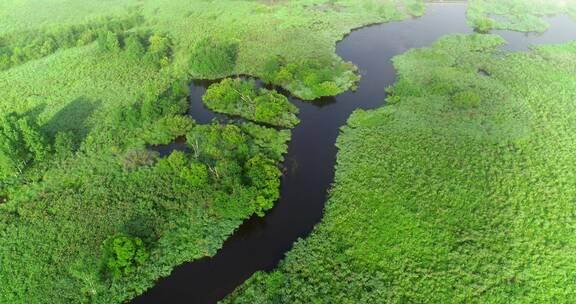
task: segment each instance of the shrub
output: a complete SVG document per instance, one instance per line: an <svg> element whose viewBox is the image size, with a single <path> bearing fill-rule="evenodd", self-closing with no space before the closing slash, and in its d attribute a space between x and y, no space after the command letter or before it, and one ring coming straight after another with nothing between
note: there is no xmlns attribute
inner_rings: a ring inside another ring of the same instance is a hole
<svg viewBox="0 0 576 304"><path fill-rule="evenodd" d="M68 155L74 151L74 138L72 133L70 132L58 132L55 137L54 142L54 151L55 153L58 157L63 158Z"/></svg>
<svg viewBox="0 0 576 304"><path fill-rule="evenodd" d="M109 31L100 34L98 38L98 43L99 49L103 52L116 52L120 51L120 44L118 35L116 33Z"/></svg>
<svg viewBox="0 0 576 304"><path fill-rule="evenodd" d="M199 187L207 183L209 177L208 172L206 165L200 163L194 162L189 166L181 170L180 176L188 181L191 185L195 187Z"/></svg>
<svg viewBox="0 0 576 304"><path fill-rule="evenodd" d="M475 30L476 31L482 33L487 33L491 30L495 28L496 24L497 23L493 20L489 18L482 18L474 21L473 26Z"/></svg>
<svg viewBox="0 0 576 304"><path fill-rule="evenodd" d="M149 259L149 254L141 238L124 235L116 235L103 242L103 251L102 260L104 268L104 272L113 279L119 279L122 277L128 276L134 272L137 268L145 263Z"/></svg>

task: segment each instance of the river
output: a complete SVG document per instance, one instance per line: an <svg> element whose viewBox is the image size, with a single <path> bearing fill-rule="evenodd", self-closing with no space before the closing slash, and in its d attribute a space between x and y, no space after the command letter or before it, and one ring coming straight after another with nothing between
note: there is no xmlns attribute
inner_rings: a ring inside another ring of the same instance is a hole
<svg viewBox="0 0 576 304"><path fill-rule="evenodd" d="M263 218L254 217L246 221L225 243L216 256L177 266L169 277L160 279L154 287L133 301L133 303L214 303L223 298L258 270L272 270L290 249L296 240L307 236L322 217L328 189L333 181L337 150L335 144L341 126L345 125L348 118L355 109L372 109L382 106L386 95L384 89L394 83L396 75L391 58L413 48L425 47L444 35L458 33L473 33L466 25L465 4L430 4L425 15L420 18L365 27L354 31L337 44L337 54L346 60L351 61L359 67L362 79L356 92L349 91L337 96L312 102L304 102L294 98L289 98L300 110L301 123L294 129L284 165L286 170L282 179L280 200ZM553 27L543 35L496 31L510 43L502 49L513 50L525 50L533 43L561 43L576 39L576 24L567 16L547 18ZM214 117L222 117L203 107L201 98L210 82L206 81L195 81L191 87L191 103L190 114L199 123L210 123ZM164 148L164 154L174 149L186 149L185 143L180 141Z"/></svg>

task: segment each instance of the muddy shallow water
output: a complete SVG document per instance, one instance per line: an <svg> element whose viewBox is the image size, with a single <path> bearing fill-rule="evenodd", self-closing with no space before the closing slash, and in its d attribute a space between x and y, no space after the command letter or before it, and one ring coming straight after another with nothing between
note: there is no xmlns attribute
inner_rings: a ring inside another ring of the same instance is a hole
<svg viewBox="0 0 576 304"><path fill-rule="evenodd" d="M443 35L458 33L472 33L471 29L466 26L465 4L431 4L422 18L371 26L354 31L337 45L337 53L346 60L351 61L359 67L362 79L356 92L346 92L336 97L326 98L313 102L304 102L294 98L289 98L300 110L301 123L294 130L284 165L286 169L281 186L281 200L262 218L254 217L246 221L225 243L215 257L202 259L176 267L169 277L160 279L154 287L133 301L133 303L214 303L223 298L258 270L273 270L298 238L306 237L321 219L328 189L333 181L337 150L335 144L340 128L355 109L371 109L382 106L386 95L384 89L394 83L396 74L390 59L410 49L428 46ZM502 48L512 50L524 50L534 43L561 43L576 39L576 24L566 16L548 18L552 26L548 32L542 35L498 31L510 44ZM210 82L197 80L191 87L191 104L190 113L198 123L210 123L213 118L225 118L203 107L201 98ZM185 143L181 140L161 148L164 155L174 149L186 149Z"/></svg>

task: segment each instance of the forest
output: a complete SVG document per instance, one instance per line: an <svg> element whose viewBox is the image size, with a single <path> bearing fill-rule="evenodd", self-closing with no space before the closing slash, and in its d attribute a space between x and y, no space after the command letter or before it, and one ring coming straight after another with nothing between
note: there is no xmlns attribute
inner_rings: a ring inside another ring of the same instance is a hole
<svg viewBox="0 0 576 304"><path fill-rule="evenodd" d="M303 233L293 245L283 249L278 266L269 271L258 270L221 301L227 303L569 303L576 297L576 242L573 235L576 225L576 155L576 42L532 46L527 52L503 51L504 39L494 33L495 29L544 34L550 28L549 17L561 15L576 19L576 1L512 0L473 0L458 4L429 4L422 0L307 0L285 1L122 0L112 1L62 0L3 0L0 7L0 303L127 303L147 294L163 277L169 277L178 265L211 260L248 221L272 227L266 216L274 213L287 178L304 163L290 153L303 147L293 143L305 133L319 134L306 123L338 101L337 96L356 94L360 86L376 86L386 97L376 109L354 111L338 132L335 177L328 184L323 216L309 235ZM337 54L337 45L356 29L421 18L434 11L435 5L465 5L465 19L472 34L450 34L423 48L415 48L393 58L394 84L363 83L367 72ZM191 103L198 94L201 106L218 117L205 124L197 121ZM178 140L185 142L186 149L161 152ZM328 159L332 150L309 141L304 149L324 149ZM191 83L197 80L209 81L203 92ZM285 220L283 225L297 225L299 219Z"/></svg>

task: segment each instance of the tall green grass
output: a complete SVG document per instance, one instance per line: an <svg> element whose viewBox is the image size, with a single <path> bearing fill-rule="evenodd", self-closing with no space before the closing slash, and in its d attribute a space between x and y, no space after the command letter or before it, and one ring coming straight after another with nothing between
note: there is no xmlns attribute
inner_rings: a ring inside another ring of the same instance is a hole
<svg viewBox="0 0 576 304"><path fill-rule="evenodd" d="M266 128L255 124L198 126L185 115L187 90L181 84L200 76L210 78L238 74L263 75L266 62L280 55L287 63L324 62L354 70L335 55L335 42L352 29L370 23L398 20L421 12L418 1L411 1L408 8L401 1L347 0L338 1L308 0L271 2L226 0L222 1L184 0L169 1L8 0L0 2L0 46L13 50L26 46L11 38L33 33L50 33L53 28L81 28L105 17L125 18L136 13L144 17L142 21L115 34L109 33L103 43L77 44L51 48L49 52L35 52L0 73L0 114L29 119L46 142L46 156L27 163L25 170L0 181L0 303L120 303L140 294L162 276L167 276L175 265L215 254L229 235L248 217L254 214L262 215L278 198L280 170L278 166L287 148L290 132ZM198 42L209 40L237 46L226 70L195 71ZM135 33L149 33L170 42L169 54L156 65L134 58L139 50L124 45ZM190 155L177 152L163 158L148 149L151 145L168 143L176 137L188 135ZM351 87L356 77L348 77L350 81L335 80L329 94L335 94ZM308 75L322 72L306 66ZM324 75L321 80L329 84L331 75ZM296 87L305 90L309 89L303 81ZM113 240L120 240L122 244L110 245ZM311 100L321 94L308 94ZM2 127L0 133L12 132ZM110 265L125 262L132 265Z"/></svg>
<svg viewBox="0 0 576 304"><path fill-rule="evenodd" d="M576 153L576 43L542 46L525 53L507 53L496 49L503 41L498 36L480 35L443 37L431 47L413 50L393 59L400 78L390 90L389 104L377 110L354 112L338 141L339 149L335 185L325 211L325 217L309 238L297 242L276 271L269 273L258 273L227 299L224 303L572 303L576 297L573 284L576 279Z"/></svg>

